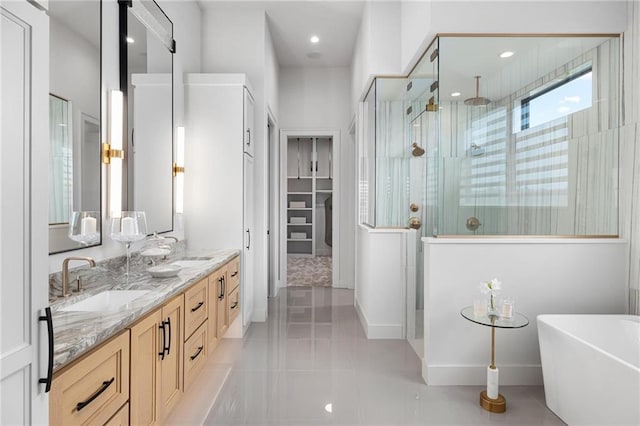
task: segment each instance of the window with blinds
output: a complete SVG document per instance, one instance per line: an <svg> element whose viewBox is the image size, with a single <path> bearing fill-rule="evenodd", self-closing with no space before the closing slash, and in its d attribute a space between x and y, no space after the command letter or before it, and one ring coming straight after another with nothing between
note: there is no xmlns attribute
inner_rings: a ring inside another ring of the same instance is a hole
<svg viewBox="0 0 640 426"><path fill-rule="evenodd" d="M510 112L504 107L495 108L472 120L471 127L468 131L472 142L467 153L470 165L462 170L460 201L462 206L567 206L569 189L568 118L570 114L589 108L592 104L592 71L591 63L562 80L538 89L524 98L514 102ZM509 117L514 122L509 124Z"/></svg>

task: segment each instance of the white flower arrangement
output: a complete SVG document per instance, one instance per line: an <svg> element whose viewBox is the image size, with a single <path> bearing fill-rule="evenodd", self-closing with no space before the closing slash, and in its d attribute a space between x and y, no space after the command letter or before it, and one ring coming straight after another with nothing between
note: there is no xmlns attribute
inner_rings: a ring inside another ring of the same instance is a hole
<svg viewBox="0 0 640 426"><path fill-rule="evenodd" d="M484 294L490 294L490 307L491 311L495 311L497 308L495 305L494 297L498 294L501 289L502 282L497 279L498 278L494 278L489 281L480 283L480 291Z"/></svg>

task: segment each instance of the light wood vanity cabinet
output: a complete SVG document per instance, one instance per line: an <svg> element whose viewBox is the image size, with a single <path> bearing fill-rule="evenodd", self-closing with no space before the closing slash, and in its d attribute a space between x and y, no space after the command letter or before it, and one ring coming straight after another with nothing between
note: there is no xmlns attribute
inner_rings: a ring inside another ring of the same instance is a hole
<svg viewBox="0 0 640 426"><path fill-rule="evenodd" d="M195 378L220 339L239 312L239 257L236 257L184 291L93 351L56 373L50 395L50 424L57 425L81 424L120 425L146 425L162 423Z"/></svg>
<svg viewBox="0 0 640 426"><path fill-rule="evenodd" d="M184 295L176 297L131 327L131 386L130 415L132 424L141 425L154 424L161 421L171 410L181 396L182 384Z"/></svg>
<svg viewBox="0 0 640 426"><path fill-rule="evenodd" d="M129 334L126 330L105 343L56 375L53 382L49 403L50 411L50 425L65 425L106 424L124 406L129 398L129 359L130 353Z"/></svg>

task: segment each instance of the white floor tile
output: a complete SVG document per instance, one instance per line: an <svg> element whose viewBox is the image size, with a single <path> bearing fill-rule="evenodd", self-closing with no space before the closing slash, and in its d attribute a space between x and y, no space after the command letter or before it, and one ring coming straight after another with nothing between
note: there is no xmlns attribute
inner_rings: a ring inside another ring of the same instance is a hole
<svg viewBox="0 0 640 426"><path fill-rule="evenodd" d="M481 387L473 386L438 387L425 385L422 379L420 362L407 340L367 340L353 305L353 291L347 290L315 287L282 289L278 298L269 300L269 316L266 322L252 324L244 340L223 340L213 355L222 368L232 368L205 424L210 425L439 425L563 425L562 421L545 407L543 387L500 387L507 400L507 412L502 414L487 413L478 403Z"/></svg>

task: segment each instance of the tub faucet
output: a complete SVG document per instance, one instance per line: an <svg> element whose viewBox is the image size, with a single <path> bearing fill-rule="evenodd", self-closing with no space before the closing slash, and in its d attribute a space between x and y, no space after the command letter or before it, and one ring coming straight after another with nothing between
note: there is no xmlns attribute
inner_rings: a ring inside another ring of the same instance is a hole
<svg viewBox="0 0 640 426"><path fill-rule="evenodd" d="M70 295L69 288L69 276L68 265L71 260L85 261L89 263L91 267L95 267L96 263L94 259L90 257L69 257L64 259L62 267L62 297L66 298ZM81 281L78 281L78 287L77 291L81 291Z"/></svg>

